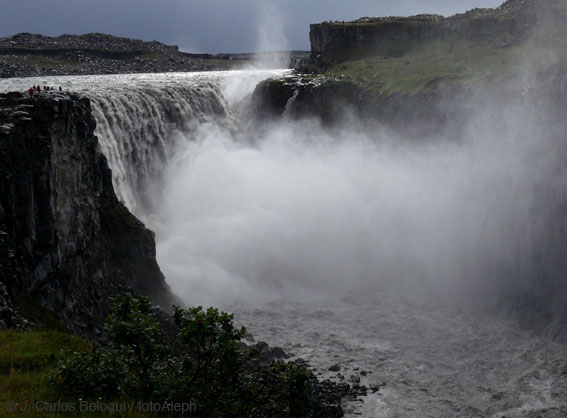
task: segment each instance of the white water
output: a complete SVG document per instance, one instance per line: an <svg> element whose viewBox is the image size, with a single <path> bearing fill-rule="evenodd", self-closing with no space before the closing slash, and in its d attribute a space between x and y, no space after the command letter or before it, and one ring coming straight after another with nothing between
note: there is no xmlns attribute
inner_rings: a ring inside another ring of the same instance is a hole
<svg viewBox="0 0 567 418"><path fill-rule="evenodd" d="M464 417L565 416L567 359L565 347L520 331L516 324L483 313L483 306L475 307L480 295L489 296L507 286L521 288L530 268L526 259L541 232L532 220L538 184L549 181L545 167L554 156L554 148L542 139L535 142L529 113L520 124L516 111L496 124L490 114L479 114L464 140L410 145L388 132L361 133L349 126L329 135L314 122L287 122L251 131L242 128L235 111L260 79L281 71L70 77L2 80L0 90L26 89L31 81L81 92L92 98L101 148L109 159L117 192L121 199L157 233L158 260L172 288L189 304L216 304L236 312L238 321L248 326L255 338L278 344L322 370L338 362L347 378L358 369L373 372L362 378L362 384L387 384L360 404L349 405L350 415L369 417Z"/></svg>
<svg viewBox="0 0 567 418"><path fill-rule="evenodd" d="M252 88L258 81L282 71L265 70L261 71L233 72L236 77L228 82L226 72L144 74L22 78L0 80L0 91L26 91L32 85L50 86L57 91L60 85L64 91L76 92L90 97L97 124L96 132L102 151L107 157L113 173L113 180L117 194L126 205L139 216L149 215L154 209L153 204L160 186L155 178L160 178L180 143L195 139L194 134L203 124L214 123L229 129L234 123L228 109L228 104L237 105L235 92ZM224 95L219 88L222 84Z"/></svg>
<svg viewBox="0 0 567 418"><path fill-rule="evenodd" d="M567 359L565 346L555 344L518 329L515 324L478 311L450 305L432 304L421 298L384 298L373 294L353 292L342 297L321 298L315 301L280 300L236 311L236 316L256 339L268 341L306 360L324 376L350 382L350 377L366 370L367 376L361 376L361 385L379 385L381 389L358 402L347 404L348 416L391 418L457 417L461 418L484 417L504 418L523 417L567 417ZM328 372L328 368L335 364L342 366L339 373Z"/></svg>

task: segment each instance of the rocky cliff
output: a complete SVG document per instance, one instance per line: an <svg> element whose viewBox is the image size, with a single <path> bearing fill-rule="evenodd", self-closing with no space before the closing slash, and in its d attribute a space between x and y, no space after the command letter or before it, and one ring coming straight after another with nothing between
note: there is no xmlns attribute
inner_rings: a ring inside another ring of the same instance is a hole
<svg viewBox="0 0 567 418"><path fill-rule="evenodd" d="M312 52L311 67L307 72L282 80L268 80L259 85L254 95L258 111L265 113L294 115L314 115L329 123L340 120L346 114L354 112L366 120L370 119L399 127L418 126L421 133L449 123L457 124L472 94L482 90L513 95L524 88L529 79L549 85L556 82L557 73L552 69L562 67L567 60L567 29L567 3L555 0L509 0L496 9L475 9L466 13L446 18L435 15L424 15L409 17L362 18L353 22L329 22L311 25L311 42ZM545 74L554 74L552 79Z"/></svg>
<svg viewBox="0 0 567 418"><path fill-rule="evenodd" d="M359 122L369 125L382 124L402 131L407 135L422 137L430 133L434 133L450 125L454 127L461 123L464 115L459 103L466 92L455 90L424 92L413 95L395 94L384 96L378 96L352 79L333 79L317 77L313 78L297 75L281 80L268 79L258 84L252 97L256 117L261 119L285 116L293 118L311 117L321 120L324 126L332 127L344 123L351 116L356 116Z"/></svg>
<svg viewBox="0 0 567 418"><path fill-rule="evenodd" d="M255 53L219 54L198 54L179 51L178 45L168 45L155 41L148 42L100 33L90 33L82 35L64 35L52 37L31 33L20 33L9 37L0 38L0 78L43 76L50 75L80 75L146 73L179 72L236 69L252 62L276 65L290 65L294 68L302 66L309 56L309 51L282 51Z"/></svg>
<svg viewBox="0 0 567 418"><path fill-rule="evenodd" d="M95 123L88 99L57 92L28 97L18 93L0 94L0 316L0 326L14 326L24 318L39 324L59 322L66 328L85 333L97 333L110 296L120 292L131 291L150 296L155 303L169 305L172 296L155 259L155 245L153 233L145 228L117 199L113 189L110 170L105 157L99 152L97 138L94 134Z"/></svg>
<svg viewBox="0 0 567 418"><path fill-rule="evenodd" d="M537 26L538 21L545 20L567 14L564 2L557 0L509 0L496 9L476 9L449 17L437 15L420 15L408 17L396 17L362 18L352 22L325 22L310 25L310 37L312 56L314 57L327 52L347 49L375 47L382 43L390 43L394 41L422 41L455 36L477 40L488 39L501 36L508 36L516 39L527 34Z"/></svg>
<svg viewBox="0 0 567 418"><path fill-rule="evenodd" d="M81 35L64 35L53 37L29 33L20 33L10 37L0 38L0 78L49 75L143 73L179 71L200 71L226 68L225 63L210 56L190 54L179 51L176 45L171 46L155 41L149 42L97 33Z"/></svg>

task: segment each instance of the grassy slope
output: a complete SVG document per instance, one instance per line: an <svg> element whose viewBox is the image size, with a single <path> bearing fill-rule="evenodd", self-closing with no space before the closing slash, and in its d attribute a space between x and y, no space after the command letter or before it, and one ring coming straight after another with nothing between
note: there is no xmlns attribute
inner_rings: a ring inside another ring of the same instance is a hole
<svg viewBox="0 0 567 418"><path fill-rule="evenodd" d="M80 409L79 400L57 393L49 382L47 376L52 374L57 364L57 358L62 350L79 351L89 350L86 342L78 337L55 331L23 331L6 330L0 332L0 417L60 418L83 417L92 418L104 416L139 417L144 416L148 418L158 416L156 413L142 413L138 411L116 414L97 412L47 412L46 404L41 403L34 407L36 401L52 404L61 403L74 404L77 410ZM99 401L116 403L132 401L127 399L106 399ZM9 411L15 407L16 411ZM23 410L27 404L27 410Z"/></svg>
<svg viewBox="0 0 567 418"><path fill-rule="evenodd" d="M351 77L353 81L366 87L375 93L388 95L393 93L412 94L431 91L441 87L462 86L483 81L498 82L506 78L519 75L526 71L532 72L542 70L555 62L567 61L567 29L562 29L557 32L539 34L516 44L506 45L504 39L476 41L456 37L423 42L397 41L372 48L356 49L324 54L324 74L330 77Z"/></svg>
<svg viewBox="0 0 567 418"><path fill-rule="evenodd" d="M56 357L61 349L76 351L88 349L86 343L77 337L55 331L33 331L25 332L9 330L0 332L0 416L19 416L32 417L47 416L56 417L58 414L34 413L31 409L25 413L16 411L10 414L10 402L18 403L18 408L37 400L48 402L55 402L57 398L48 383L47 376L57 364Z"/></svg>

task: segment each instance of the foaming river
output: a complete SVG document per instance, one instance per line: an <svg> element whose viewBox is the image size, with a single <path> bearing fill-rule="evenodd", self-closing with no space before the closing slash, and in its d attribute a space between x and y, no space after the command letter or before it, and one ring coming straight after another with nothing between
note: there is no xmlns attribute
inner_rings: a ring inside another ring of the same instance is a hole
<svg viewBox="0 0 567 418"><path fill-rule="evenodd" d="M547 239L553 211L542 203L542 183L553 192L564 187L564 165L558 157L560 146L543 135L530 113L515 107L495 113L479 111L463 129L461 138L435 138L416 145L385 129L366 133L347 124L329 132L315 120L256 121L249 107L252 93L259 80L286 75L282 69L223 72L56 77L0 80L0 91L23 91L38 83L89 96L96 119L100 148L109 160L118 197L156 233L158 262L174 292L189 305L215 305L234 312L238 323L245 325L256 340L264 340L306 360L323 377L370 387L368 396L344 405L349 417L419 418L426 417L567 417L567 347L522 329L497 306L508 292L520 292L540 273L530 257ZM340 371L328 371L338 364Z"/></svg>

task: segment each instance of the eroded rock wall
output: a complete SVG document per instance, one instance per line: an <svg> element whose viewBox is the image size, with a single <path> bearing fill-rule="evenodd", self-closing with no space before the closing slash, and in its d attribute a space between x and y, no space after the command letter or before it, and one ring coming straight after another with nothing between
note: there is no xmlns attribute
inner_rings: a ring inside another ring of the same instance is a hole
<svg viewBox="0 0 567 418"><path fill-rule="evenodd" d="M406 17L396 17L362 18L352 22L323 22L310 25L310 37L312 57L329 52L350 49L375 47L381 44L395 41L410 42L419 42L434 39L455 36L478 40L508 36L517 39L528 33L544 21L547 26L556 24L567 17L567 8L564 2L559 0L509 0L496 9L474 9L467 12L448 17L437 15L421 15Z"/></svg>
<svg viewBox="0 0 567 418"><path fill-rule="evenodd" d="M118 201L113 189L110 170L105 157L99 152L97 137L93 134L96 124L87 98L58 92L37 94L33 97L16 93L0 95L0 203L2 209L0 224L3 254L0 281L6 286L13 310L34 322L40 321L44 309L54 312L64 327L88 333L98 333L110 297L120 292L133 291L149 296L158 304L170 304L171 295L155 259L154 235ZM36 303L38 308L35 313L22 307L21 300Z"/></svg>

